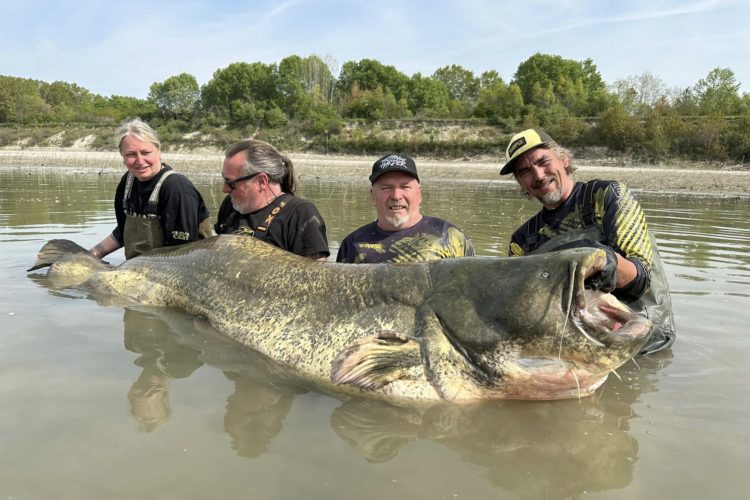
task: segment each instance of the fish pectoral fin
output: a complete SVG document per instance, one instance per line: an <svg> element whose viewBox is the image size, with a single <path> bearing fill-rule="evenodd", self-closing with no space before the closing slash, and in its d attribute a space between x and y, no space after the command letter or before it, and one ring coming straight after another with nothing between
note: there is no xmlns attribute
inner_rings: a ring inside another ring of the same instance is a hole
<svg viewBox="0 0 750 500"><path fill-rule="evenodd" d="M414 340L390 331L381 331L375 335L354 341L336 356L332 362L331 371L331 381L335 384L347 384L370 390L380 388L396 380L405 377L410 369L416 366L421 366L420 344Z"/></svg>

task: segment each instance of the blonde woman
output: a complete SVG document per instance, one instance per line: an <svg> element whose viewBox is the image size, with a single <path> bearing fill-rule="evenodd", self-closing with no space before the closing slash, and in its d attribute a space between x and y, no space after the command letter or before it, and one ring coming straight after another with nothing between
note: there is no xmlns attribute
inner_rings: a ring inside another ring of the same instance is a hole
<svg viewBox="0 0 750 500"><path fill-rule="evenodd" d="M161 161L159 140L154 130L138 117L125 122L116 130L116 142L127 171L123 176L116 190L114 203L117 225L111 234L89 250L94 256L101 258L124 246L125 256L127 260L154 248L185 244L211 235L209 213L199 192L189 180Z"/></svg>

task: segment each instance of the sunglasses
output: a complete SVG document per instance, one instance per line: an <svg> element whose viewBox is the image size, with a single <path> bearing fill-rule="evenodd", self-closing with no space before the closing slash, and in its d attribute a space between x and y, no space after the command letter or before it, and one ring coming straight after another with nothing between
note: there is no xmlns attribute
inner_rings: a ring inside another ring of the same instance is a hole
<svg viewBox="0 0 750 500"><path fill-rule="evenodd" d="M257 172L255 173L232 180L226 179L228 178L222 176L224 180L224 183L228 186L230 190L234 190L237 183L253 179L262 172Z"/></svg>

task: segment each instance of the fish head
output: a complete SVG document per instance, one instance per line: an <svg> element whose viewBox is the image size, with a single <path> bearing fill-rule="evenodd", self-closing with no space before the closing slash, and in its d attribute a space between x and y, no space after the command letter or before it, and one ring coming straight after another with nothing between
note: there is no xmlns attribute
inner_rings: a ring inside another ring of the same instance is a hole
<svg viewBox="0 0 750 500"><path fill-rule="evenodd" d="M463 382L467 398L563 399L589 395L605 381L608 375L636 355L649 336L652 325L646 317L635 312L611 294L585 288L585 282L606 264L606 255L602 249L578 248L525 257L473 259L454 263L444 276L432 273L439 289L430 300L430 307L439 320L442 334L455 353L468 368L461 376L468 376L471 383Z"/></svg>

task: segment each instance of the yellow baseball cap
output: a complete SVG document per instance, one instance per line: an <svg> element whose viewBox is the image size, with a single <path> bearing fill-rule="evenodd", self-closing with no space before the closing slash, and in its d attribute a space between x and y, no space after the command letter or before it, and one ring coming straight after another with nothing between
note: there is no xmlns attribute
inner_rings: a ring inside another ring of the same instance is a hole
<svg viewBox="0 0 750 500"><path fill-rule="evenodd" d="M531 128L518 133L512 136L506 150L506 163L500 171L500 175L506 175L512 173L514 169L514 162L524 153L532 149L543 146L547 146L555 142L549 135L541 130Z"/></svg>

